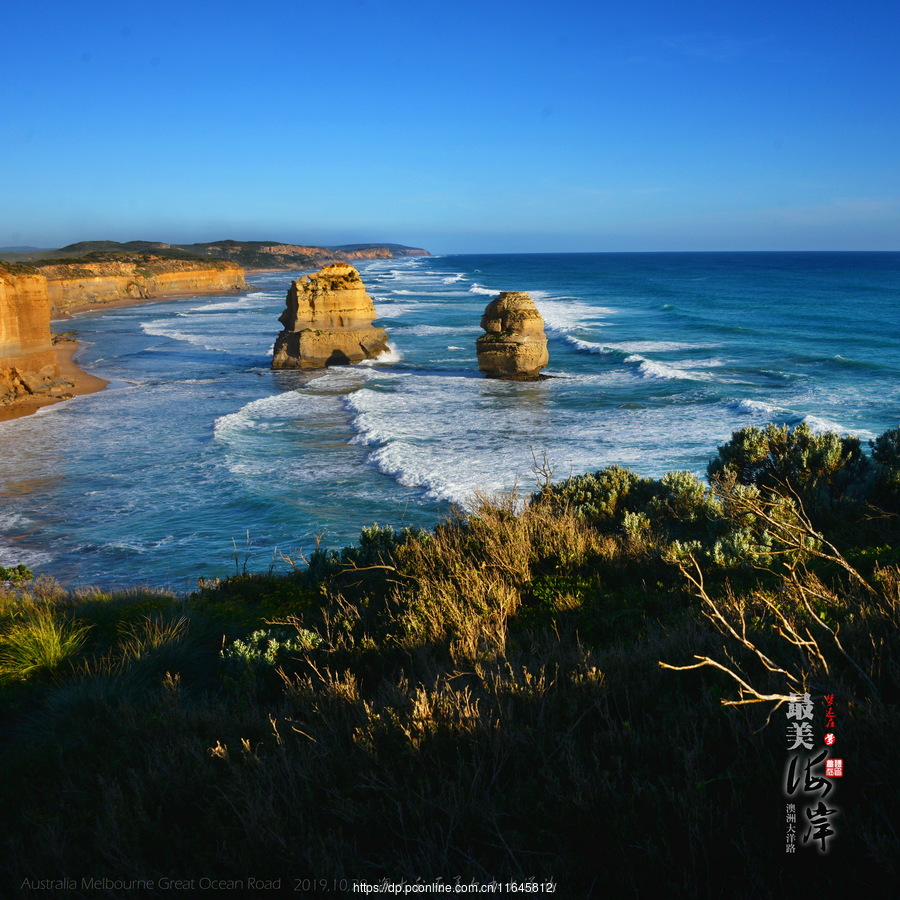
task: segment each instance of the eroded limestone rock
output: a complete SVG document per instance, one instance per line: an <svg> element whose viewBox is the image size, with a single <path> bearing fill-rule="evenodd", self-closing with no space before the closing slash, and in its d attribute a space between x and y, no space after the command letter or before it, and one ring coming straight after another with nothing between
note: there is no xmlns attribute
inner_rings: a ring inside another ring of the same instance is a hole
<svg viewBox="0 0 900 900"><path fill-rule="evenodd" d="M344 264L333 264L293 282L287 296L286 308L279 320L285 328L276 338L272 368L318 368L326 366L347 364L373 358L388 350L386 331L371 324L376 315L374 304L354 267Z"/></svg>
<svg viewBox="0 0 900 900"><path fill-rule="evenodd" d="M0 406L6 405L24 396L41 392L55 384L60 374L56 356L53 350L50 326L50 305L47 292L47 282L43 275L31 272L12 270L0 264Z"/></svg>
<svg viewBox="0 0 900 900"><path fill-rule="evenodd" d="M487 333L477 339L476 346L479 369L489 377L513 380L533 380L540 377L540 371L550 362L543 320L532 299L526 292L503 292L488 305L482 318L481 326Z"/></svg>

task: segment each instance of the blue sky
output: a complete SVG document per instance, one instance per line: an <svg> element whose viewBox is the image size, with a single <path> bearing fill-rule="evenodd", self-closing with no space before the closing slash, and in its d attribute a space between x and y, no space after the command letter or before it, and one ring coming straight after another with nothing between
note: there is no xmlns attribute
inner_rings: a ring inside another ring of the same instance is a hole
<svg viewBox="0 0 900 900"><path fill-rule="evenodd" d="M397 241L444 253L631 250L900 249L900 9L895 2L710 2L643 0L583 3L356 0L342 4L253 2L48 2L8 4L3 15L4 51L0 59L0 174L0 245L57 246L80 239L199 241L227 238L316 243Z"/></svg>

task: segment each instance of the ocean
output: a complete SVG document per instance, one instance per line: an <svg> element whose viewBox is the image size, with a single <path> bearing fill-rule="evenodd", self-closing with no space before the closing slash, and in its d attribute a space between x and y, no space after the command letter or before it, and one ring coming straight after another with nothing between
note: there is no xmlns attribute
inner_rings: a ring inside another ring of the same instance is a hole
<svg viewBox="0 0 900 900"><path fill-rule="evenodd" d="M22 564L74 586L153 585L191 591L199 577L223 577L241 570L285 569L317 545L337 547L356 541L361 527L374 523L430 527L477 493L517 490L525 497L536 487L535 464L551 467L557 479L618 463L650 477L677 469L703 475L708 461L737 428L774 422L851 433L867 440L900 423L900 253L691 253L451 255L365 262L359 269L391 341L391 353L372 363L315 372L272 371L269 363L287 288L297 272L250 274L248 293L197 296L79 315L57 328L78 330L81 367L110 381L108 389L43 409L31 417L0 423L0 564ZM485 305L501 290L528 291L543 315L549 340L549 378L532 383L489 381L478 371L474 344Z"/></svg>

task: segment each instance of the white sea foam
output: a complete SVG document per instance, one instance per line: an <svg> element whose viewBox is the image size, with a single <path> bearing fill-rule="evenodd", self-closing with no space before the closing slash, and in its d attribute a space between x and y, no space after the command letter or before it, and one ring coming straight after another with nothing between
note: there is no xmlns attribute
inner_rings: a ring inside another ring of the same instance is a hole
<svg viewBox="0 0 900 900"><path fill-rule="evenodd" d="M394 318L406 315L420 313L424 310L429 310L437 308L443 309L445 304L428 301L424 301L420 303L399 302L388 299L380 299L376 298L376 318Z"/></svg>
<svg viewBox="0 0 900 900"><path fill-rule="evenodd" d="M54 554L16 543L0 544L0 565L12 567L22 564L31 569L41 569L54 560Z"/></svg>
<svg viewBox="0 0 900 900"><path fill-rule="evenodd" d="M730 409L743 414L771 416L777 412L779 408L765 402L749 399L741 399L727 403L726 406Z"/></svg>
<svg viewBox="0 0 900 900"><path fill-rule="evenodd" d="M402 296L430 296L445 297L451 292L443 291L430 291L418 290L396 289L389 292L392 294Z"/></svg>
<svg viewBox="0 0 900 900"><path fill-rule="evenodd" d="M276 297L273 293L265 292L253 292L230 300L214 303L208 303L188 309L188 313L224 312L242 310L256 309L266 306L275 301Z"/></svg>
<svg viewBox="0 0 900 900"><path fill-rule="evenodd" d="M495 289L489 289L480 285L476 282L471 285L468 289L470 293L487 296L495 297L501 292Z"/></svg>
<svg viewBox="0 0 900 900"><path fill-rule="evenodd" d="M173 328L165 326L157 322L140 323L141 330L149 336L157 336L188 343L192 345L201 347L206 350L218 352L228 352L227 349L207 343L208 336L193 335Z"/></svg>
<svg viewBox="0 0 900 900"><path fill-rule="evenodd" d="M578 350L585 352L599 354L609 352L605 345L600 343L585 341L568 334L564 339Z"/></svg>
<svg viewBox="0 0 900 900"><path fill-rule="evenodd" d="M715 377L707 373L695 371L697 369L718 367L724 364L720 359L672 362L665 362L647 359L637 354L626 357L625 362L635 365L639 375L644 378L664 380L683 380L708 381Z"/></svg>
<svg viewBox="0 0 900 900"><path fill-rule="evenodd" d="M6 531L27 529L33 524L33 520L21 513L11 513L0 517L0 528Z"/></svg>
<svg viewBox="0 0 900 900"><path fill-rule="evenodd" d="M615 311L605 307L598 307L579 300L572 300L546 299L538 297L534 301L544 321L545 330L566 335L587 327L596 327L602 324L604 318Z"/></svg>
<svg viewBox="0 0 900 900"><path fill-rule="evenodd" d="M214 423L214 433L216 437L223 437L231 433L255 428L267 421L277 421L310 410L311 401L307 394L294 391L289 391L251 401L235 412L217 418Z"/></svg>
<svg viewBox="0 0 900 900"><path fill-rule="evenodd" d="M392 342L388 342L388 350L383 352L373 359L364 360L359 363L360 366L370 366L388 364L400 362L403 358L403 355Z"/></svg>
<svg viewBox="0 0 900 900"><path fill-rule="evenodd" d="M357 434L353 442L370 449L368 461L403 486L422 490L426 499L468 504L477 490L497 491L506 488L518 478L527 480L533 466L532 450L549 449L559 470L584 471L606 458L611 462L621 457L621 445L614 449L608 419L578 415L551 416L547 404L551 382L514 386L477 379L430 376L410 377L402 391L360 390L344 399ZM560 444L560 433L567 436Z"/></svg>
<svg viewBox="0 0 900 900"><path fill-rule="evenodd" d="M369 462L404 486L422 490L426 498L468 505L477 489L501 490L518 478L527 481L533 465L532 450L549 450L552 464L561 476L616 462L646 467L664 456L674 428L679 431L679 439L688 440L683 423L675 424L668 409L613 409L591 416L578 415L550 416L542 396L546 396L548 382L527 386L497 386L480 380L425 377L413 379L408 392L394 393L363 389L346 399L357 435L353 441L370 449ZM635 417L640 417L643 425L636 433L647 437L635 439ZM722 415L711 411L708 418L714 423ZM564 433L567 439L560 444L559 434Z"/></svg>
<svg viewBox="0 0 900 900"><path fill-rule="evenodd" d="M460 335L461 334L479 334L484 332L479 325L463 326L413 325L404 327L401 333L405 336Z"/></svg>
<svg viewBox="0 0 900 900"><path fill-rule="evenodd" d="M849 429L837 422L826 418L809 414L803 417L802 421L815 433L835 432L844 435L854 435L861 438L870 439L875 437L874 432L863 429Z"/></svg>
<svg viewBox="0 0 900 900"><path fill-rule="evenodd" d="M651 352L671 352L708 349L718 347L719 343L683 342L671 341L648 341L636 341L604 342L602 346L606 349L616 350L624 353L635 354Z"/></svg>
<svg viewBox="0 0 900 900"><path fill-rule="evenodd" d="M194 307L188 310L188 314L195 313L228 312L250 309L250 304L242 301L231 301L214 304L209 304L204 306Z"/></svg>

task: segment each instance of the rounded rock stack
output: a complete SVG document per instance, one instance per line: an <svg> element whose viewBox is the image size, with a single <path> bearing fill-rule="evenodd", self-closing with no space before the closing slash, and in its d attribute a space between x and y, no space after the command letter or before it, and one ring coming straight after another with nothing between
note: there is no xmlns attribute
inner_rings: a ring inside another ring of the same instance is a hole
<svg viewBox="0 0 900 900"><path fill-rule="evenodd" d="M377 357L388 349L388 336L384 330L371 325L376 315L374 304L355 268L345 264L333 264L293 282L287 296L286 308L279 319L284 328L275 341L272 368L318 368L334 365L343 365Z"/></svg>
<svg viewBox="0 0 900 900"><path fill-rule="evenodd" d="M489 377L511 380L537 380L540 376L540 371L550 362L542 317L529 294L521 292L501 292L487 307L481 321L481 326L487 333L476 340L476 346L479 369Z"/></svg>

